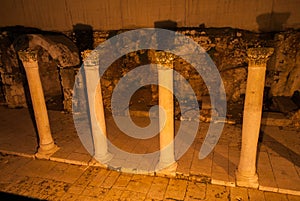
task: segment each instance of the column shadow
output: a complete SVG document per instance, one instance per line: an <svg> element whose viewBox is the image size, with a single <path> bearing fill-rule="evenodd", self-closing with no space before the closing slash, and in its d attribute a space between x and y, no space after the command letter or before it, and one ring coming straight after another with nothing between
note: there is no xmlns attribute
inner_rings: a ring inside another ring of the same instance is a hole
<svg viewBox="0 0 300 201"><path fill-rule="evenodd" d="M281 12L283 13L277 12L273 12L269 13L265 13L261 14L256 17L256 22L257 22L259 26L258 30L261 32L267 32L282 31L285 29L285 25L287 21L291 14L292 13L286 12Z"/></svg>
<svg viewBox="0 0 300 201"><path fill-rule="evenodd" d="M76 45L79 51L79 56L81 52L85 50L93 50L94 37L93 36L93 30L92 26L84 24L77 24L73 26L73 30L76 43Z"/></svg>
<svg viewBox="0 0 300 201"><path fill-rule="evenodd" d="M268 134L262 131L261 130L260 137L258 147L258 154L259 152L262 144L263 144L268 147L274 151L282 157L288 160L295 165L299 167L300 167L300 155L288 147L279 142L274 138ZM258 160L258 159L259 155L257 158L257 162Z"/></svg>

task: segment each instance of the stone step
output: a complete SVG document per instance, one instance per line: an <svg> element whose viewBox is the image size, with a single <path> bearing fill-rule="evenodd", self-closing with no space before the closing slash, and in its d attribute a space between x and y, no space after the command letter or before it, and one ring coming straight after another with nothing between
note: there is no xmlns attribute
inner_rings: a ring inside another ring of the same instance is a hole
<svg viewBox="0 0 300 201"><path fill-rule="evenodd" d="M300 108L300 92L299 91L295 91L291 99L292 99L295 104Z"/></svg>
<svg viewBox="0 0 300 201"><path fill-rule="evenodd" d="M285 114L289 114L289 113L294 111L298 109L298 107L293 101L290 97L282 96L277 96L272 98L272 104L273 108Z"/></svg>
<svg viewBox="0 0 300 201"><path fill-rule="evenodd" d="M261 123L262 125L273 126L288 126L292 124L292 120L288 119L284 114L276 112L264 112L262 116L262 120Z"/></svg>

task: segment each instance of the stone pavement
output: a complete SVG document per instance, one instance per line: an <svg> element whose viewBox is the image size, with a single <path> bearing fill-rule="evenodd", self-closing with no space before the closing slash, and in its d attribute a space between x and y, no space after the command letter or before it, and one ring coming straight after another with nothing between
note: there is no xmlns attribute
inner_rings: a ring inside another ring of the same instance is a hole
<svg viewBox="0 0 300 201"><path fill-rule="evenodd" d="M300 201L300 196L290 195L284 194L237 187L229 187L218 185L213 185L204 181L190 180L144 175L123 173L98 167L82 165L75 165L47 160L36 160L32 158L8 155L0 155L0 193L0 199L11 200L12 197L22 200L32 200L29 198L34 198L34 200L67 200L90 201L95 200L114 201L118 200L133 201L150 200L148 201L163 200L204 200L211 201L216 200L223 201L227 200L234 201L280 201Z"/></svg>
<svg viewBox="0 0 300 201"><path fill-rule="evenodd" d="M49 159L52 161L44 161L32 160L37 147L36 133L31 118L30 114L27 109L8 109L4 107L0 107L0 152L6 154L24 156L33 163L44 163L46 171L52 166L47 164L63 164L64 167L75 167L79 170L83 169L92 171L104 171L104 169L99 167L95 167L92 158L80 141L74 126L72 115L63 113L56 111L49 111L49 115L52 134L56 143L61 148ZM175 177L181 182L189 180L195 182L205 183L207 189L214 184L224 185L217 187L227 189L223 194L232 194L237 188L237 192L245 192L250 195L249 192L256 191L251 189L241 190L242 188L235 187L235 176L234 172L238 164L241 141L241 125L225 125L222 135L217 145L214 150L209 156L202 160L198 160L198 154L208 128L208 123L200 123L199 130L194 142L184 155L179 159ZM258 168L260 189L259 194L263 194L268 199L266 195L275 195L270 192L279 192L287 198L285 194L296 195L300 195L300 131L290 127L263 126L260 141L257 169ZM133 153L146 153L158 150L159 144L157 136L146 140L137 140L121 133L114 124L111 117L107 117L107 123L108 137L112 143L121 149ZM148 174L147 178L157 178L166 179L171 182L175 178L150 177L155 174L152 172L142 172ZM147 124L147 119L140 118L136 118L135 122L140 125ZM137 170L122 169L117 166L112 169L133 173ZM180 122L176 121L176 129L178 129ZM117 173L120 175L129 175L125 173ZM139 177L130 173L131 177ZM30 174L23 177L30 178ZM126 163L131 159L125 159ZM154 166L157 161L153 161ZM64 172L62 169L57 171ZM73 181L68 182L72 185ZM173 198L178 200L183 199Z"/></svg>

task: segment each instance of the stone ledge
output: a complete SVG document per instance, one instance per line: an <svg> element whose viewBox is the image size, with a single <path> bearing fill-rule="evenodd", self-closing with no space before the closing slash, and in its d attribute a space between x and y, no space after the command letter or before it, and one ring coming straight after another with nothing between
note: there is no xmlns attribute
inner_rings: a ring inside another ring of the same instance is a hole
<svg viewBox="0 0 300 201"><path fill-rule="evenodd" d="M181 173L176 172L176 179L186 180L193 181L205 182L218 185L229 186L233 187L237 186L231 182L219 180L216 180L206 176L200 175L194 175L190 174L189 176L185 176L184 178L180 178ZM80 161L61 159L63 158L50 157L49 161L52 161L70 164L84 166L88 167L89 166L100 167L105 169L109 169L109 167L102 166L98 164L94 161L94 163L92 159L89 163L79 162ZM259 185L259 190L263 191L280 193L294 195L300 196L300 191L295 190L285 189L273 187L263 186ZM174 178L174 176L167 175L163 174L154 174L153 172L149 172L145 171L146 172L136 171L130 171L123 169L122 172L125 172L135 174L141 174L153 176L165 177L170 178ZM10 155L20 156L30 158L35 158L33 154L26 154L18 152L8 151L4 150L0 150L0 153ZM36 159L39 160L45 160L43 159Z"/></svg>
<svg viewBox="0 0 300 201"><path fill-rule="evenodd" d="M262 118L261 123L262 125L273 126L288 126L292 125L292 120L289 119L285 117L282 113L268 112L264 112Z"/></svg>
<svg viewBox="0 0 300 201"><path fill-rule="evenodd" d="M33 158L33 159L35 158L35 154L29 154L18 152L4 150L0 150L0 153L6 155L11 155L24 157L29 158Z"/></svg>
<svg viewBox="0 0 300 201"><path fill-rule="evenodd" d="M219 185L232 187L236 187L236 183L234 182L227 181L216 179L212 179L211 182L211 184Z"/></svg>

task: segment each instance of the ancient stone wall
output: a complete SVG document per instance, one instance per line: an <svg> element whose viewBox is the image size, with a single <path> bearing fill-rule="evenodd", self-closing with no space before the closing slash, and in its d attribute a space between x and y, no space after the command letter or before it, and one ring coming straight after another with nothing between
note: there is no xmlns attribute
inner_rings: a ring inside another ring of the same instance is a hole
<svg viewBox="0 0 300 201"><path fill-rule="evenodd" d="M64 109L67 111L71 111L72 105L72 93L75 76L74 68L78 68L80 60L78 54L78 50L71 40L59 33L44 33L39 30L40 34L36 34L37 30L33 29L16 28L14 29L9 28L1 32L0 43L1 66L0 64L1 85L4 91L5 101L8 106L13 108L18 107L27 107L27 105L30 101L29 91L24 69L17 55L17 51L29 48L38 50L38 58L39 70L46 102L49 109Z"/></svg>
<svg viewBox="0 0 300 201"><path fill-rule="evenodd" d="M251 47L275 47L275 52L270 59L267 66L266 89L266 97L279 96L292 96L295 91L300 91L300 32L293 30L276 33L266 33L260 34L243 30L227 28L210 29L204 28L181 28L176 31L190 37L204 48L213 60L221 75L226 92L227 100L232 103L243 101L246 86L247 70L247 62L246 50ZM5 91L7 104L11 106L25 106L26 104L23 86L24 86L24 73L19 67L19 63L14 48L10 45L14 42L9 40L9 36L13 33L2 32L1 45L1 60L2 66L0 66L2 80ZM104 74L101 79L104 102L106 109L110 110L110 100L112 92L121 77L135 67L151 63L155 63L153 56L153 50L141 50L124 56L113 63ZM71 102L76 72L79 66L68 66L53 66L53 71L58 72L60 84L52 82L48 78L47 85L56 89L57 94L60 86L64 97L64 109L71 112ZM198 100L201 101L202 97L208 95L208 91L205 84L200 76L191 65L179 57L175 57L174 63L174 67L190 84L194 90ZM94 31L92 35L93 39L93 47L95 48L102 42L119 33L127 30L120 30L118 31ZM73 32L64 32L64 34L78 46L83 47L84 45L78 43L76 36ZM150 105L157 101L157 91L156 87L147 86L151 92L152 100L150 100ZM53 56L45 53L41 53L44 57L44 62L53 62ZM62 63L67 62L65 58L58 57L54 55L54 61L60 60ZM79 42L85 43L84 39ZM45 48L40 51L47 51Z"/></svg>
<svg viewBox="0 0 300 201"><path fill-rule="evenodd" d="M275 64L270 66L269 71L269 75L268 77L270 81L271 93L272 96L292 96L294 92L300 89L300 32L294 32L288 31L290 32L286 32L280 33L275 35L274 41L275 47L275 57L274 55Z"/></svg>
<svg viewBox="0 0 300 201"><path fill-rule="evenodd" d="M299 31L290 31L278 33L271 33L259 34L247 31L227 28L228 29L182 29L177 31L190 37L204 48L210 56L219 70L223 81L228 101L235 102L242 101L245 93L247 73L247 62L246 50L251 47L274 47L275 51L267 65L266 90L266 97L279 96L292 96L295 91L300 90L299 79L300 74L299 69L299 46L300 42L299 35ZM103 77L103 91L105 99L104 104L110 105L109 101L110 95L118 80L128 71L134 67L150 63L155 63L150 51L138 51L122 57L122 61L115 62ZM194 90L198 100L201 101L201 97L208 95L208 91L200 75L198 75L191 65L180 58L176 57L174 63L174 67L191 85ZM94 48L108 37L113 35L106 32L94 32ZM153 99L157 98L155 89L153 89Z"/></svg>
<svg viewBox="0 0 300 201"><path fill-rule="evenodd" d="M19 62L17 58L17 55L12 45L13 41L11 41L9 37L7 32L2 32L0 36L0 52L1 58L0 73L5 101L8 107L14 108L19 107L26 107L27 105L25 93L24 89L25 81L25 72L21 70L19 66Z"/></svg>

